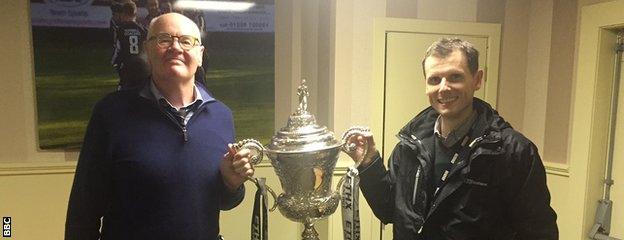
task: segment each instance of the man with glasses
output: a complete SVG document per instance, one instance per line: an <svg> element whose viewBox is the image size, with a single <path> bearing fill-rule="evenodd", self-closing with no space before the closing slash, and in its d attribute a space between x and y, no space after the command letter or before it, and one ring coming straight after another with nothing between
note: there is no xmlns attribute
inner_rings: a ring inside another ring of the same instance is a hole
<svg viewBox="0 0 624 240"><path fill-rule="evenodd" d="M199 39L199 29L191 20L177 13L160 15L151 23L145 47L148 61L152 68L150 80L140 89L114 92L107 96L96 105L89 123L80 155L69 202L66 224L65 239L217 239L219 232L219 210L232 209L242 201L244 194L243 182L255 172L249 163L249 150L237 151L227 143L234 142L234 132L231 112L224 104L214 99L203 86L194 84L194 74L200 63L204 49Z"/></svg>

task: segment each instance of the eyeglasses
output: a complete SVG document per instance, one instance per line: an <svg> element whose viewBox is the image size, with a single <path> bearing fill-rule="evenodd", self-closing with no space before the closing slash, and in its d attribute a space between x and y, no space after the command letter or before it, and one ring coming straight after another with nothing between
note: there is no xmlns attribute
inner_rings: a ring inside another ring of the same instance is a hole
<svg viewBox="0 0 624 240"><path fill-rule="evenodd" d="M178 38L178 42L180 46L183 50L187 51L191 49L200 44L200 42L198 38L188 35L174 36L167 33L162 33L155 36L149 37L148 41L156 40L157 45L162 48L167 48L171 47L174 41L174 38Z"/></svg>

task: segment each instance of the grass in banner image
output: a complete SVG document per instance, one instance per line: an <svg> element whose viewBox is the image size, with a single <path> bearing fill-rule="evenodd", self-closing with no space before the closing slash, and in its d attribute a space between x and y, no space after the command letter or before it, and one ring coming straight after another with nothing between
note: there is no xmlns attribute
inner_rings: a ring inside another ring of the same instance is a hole
<svg viewBox="0 0 624 240"><path fill-rule="evenodd" d="M35 7L39 13L44 4L51 4L56 1L31 0L33 24L32 29L39 142L40 149L76 149L80 148L86 127L94 104L105 95L117 90L120 78L111 63L113 52L112 34L107 26L89 27L51 26L60 21L56 15L51 24L40 24L45 18L40 16L35 16ZM241 138L252 137L267 143L273 134L274 122L274 34L272 30L263 32L224 32L216 31L206 33L203 43L206 48L206 85L216 98L222 101L233 110L237 136ZM90 0L94 8L106 11L107 16L111 15L110 1L98 0ZM137 22L141 17L141 13L146 14L145 0L137 1L139 12ZM91 6L79 6L86 9Z"/></svg>

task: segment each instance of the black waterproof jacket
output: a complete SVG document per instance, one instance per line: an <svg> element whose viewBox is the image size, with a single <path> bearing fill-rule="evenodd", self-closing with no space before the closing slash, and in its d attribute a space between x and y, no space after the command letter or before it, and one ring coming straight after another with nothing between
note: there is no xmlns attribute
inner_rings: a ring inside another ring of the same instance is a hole
<svg viewBox="0 0 624 240"><path fill-rule="evenodd" d="M453 167L445 183L435 196L433 189L433 164L434 124L438 116L434 109L430 107L421 112L398 133L400 141L395 147L390 158L387 171L380 156L368 166L360 169L362 191L374 214L384 223L393 223L393 239L402 240L422 239L429 240L443 239L466 240L512 240L521 239L525 240L558 239L558 231L556 223L556 214L550 206L550 196L546 183L545 170L535 145L520 133L516 131L485 102L475 98L472 105L479 114L470 134L471 147L468 156Z"/></svg>

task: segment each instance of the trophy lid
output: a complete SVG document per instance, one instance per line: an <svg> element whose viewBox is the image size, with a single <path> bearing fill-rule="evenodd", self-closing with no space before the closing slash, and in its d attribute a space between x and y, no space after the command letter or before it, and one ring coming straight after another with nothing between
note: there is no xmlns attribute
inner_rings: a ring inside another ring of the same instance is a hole
<svg viewBox="0 0 624 240"><path fill-rule="evenodd" d="M267 150L280 153L292 153L309 152L333 148L341 146L341 141L335 138L333 132L329 131L326 126L319 126L316 122L315 117L307 111L307 98L309 94L303 78L299 88L298 86L297 94L299 98L299 104L296 112L291 115L286 126L282 128L273 136L270 144L266 146Z"/></svg>

